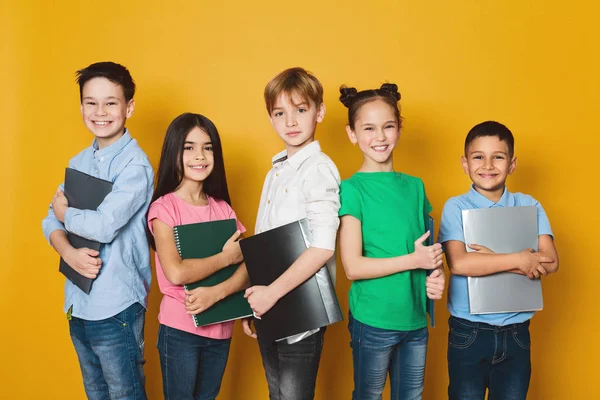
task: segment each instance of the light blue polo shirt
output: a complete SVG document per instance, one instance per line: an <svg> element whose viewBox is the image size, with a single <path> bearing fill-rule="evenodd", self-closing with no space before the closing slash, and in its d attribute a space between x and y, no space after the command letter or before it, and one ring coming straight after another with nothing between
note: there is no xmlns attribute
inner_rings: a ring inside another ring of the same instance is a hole
<svg viewBox="0 0 600 400"><path fill-rule="evenodd" d="M520 193L510 193L506 188L500 200L495 204L471 187L469 192L449 199L444 206L438 238L438 242L442 244L451 240L465 242L462 217L462 210L501 207L526 206L536 206L538 213L538 235L553 235L548 218L541 204L531 196ZM482 322L492 325L501 326L528 321L534 314L534 312L505 313L472 315L469 310L467 277L451 275L448 299L448 309L451 315L474 322Z"/></svg>

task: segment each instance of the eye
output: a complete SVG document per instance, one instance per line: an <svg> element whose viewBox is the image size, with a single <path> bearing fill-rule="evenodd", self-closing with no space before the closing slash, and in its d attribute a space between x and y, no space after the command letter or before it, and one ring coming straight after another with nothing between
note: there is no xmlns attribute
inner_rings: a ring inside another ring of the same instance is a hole
<svg viewBox="0 0 600 400"><path fill-rule="evenodd" d="M503 160L506 158L503 156L499 155L494 157L496 158L494 159Z"/></svg>
<svg viewBox="0 0 600 400"><path fill-rule="evenodd" d="M473 156L473 159L479 160L483 158L481 155L476 155L478 156Z"/></svg>
<svg viewBox="0 0 600 400"><path fill-rule="evenodd" d="M278 111L274 113L274 117L279 117L283 115L283 112L279 111Z"/></svg>
<svg viewBox="0 0 600 400"><path fill-rule="evenodd" d="M204 150L209 151L213 151L213 146L206 146L204 149Z"/></svg>
<svg viewBox="0 0 600 400"><path fill-rule="evenodd" d="M184 150L193 150L193 146L191 146L187 145L189 146L184 146Z"/></svg>
<svg viewBox="0 0 600 400"><path fill-rule="evenodd" d="M307 111L307 109L305 108L299 108L298 111L299 113L303 113Z"/></svg>
<svg viewBox="0 0 600 400"><path fill-rule="evenodd" d="M386 125L384 129L391 129L395 128L395 125L391 124L387 125Z"/></svg>
<svg viewBox="0 0 600 400"><path fill-rule="evenodd" d="M114 102L108 102L107 105L110 106L116 105L116 103Z"/></svg>
<svg viewBox="0 0 600 400"><path fill-rule="evenodd" d="M96 104L95 102L89 101L84 104L92 106Z"/></svg>

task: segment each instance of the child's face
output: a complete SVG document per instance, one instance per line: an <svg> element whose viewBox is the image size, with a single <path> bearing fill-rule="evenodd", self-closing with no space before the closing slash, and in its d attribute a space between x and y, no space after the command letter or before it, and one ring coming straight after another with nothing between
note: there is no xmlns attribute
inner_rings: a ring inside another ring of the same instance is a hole
<svg viewBox="0 0 600 400"><path fill-rule="evenodd" d="M325 113L325 106L322 104L317 107L312 100L305 100L295 95L290 96L283 92L277 98L270 116L270 120L273 127L286 145L288 153L290 157L296 152L314 140L316 124L323 120Z"/></svg>
<svg viewBox="0 0 600 400"><path fill-rule="evenodd" d="M202 182L212 173L214 166L214 157L212 144L209 135L197 127L194 127L186 137L182 154L184 173L183 179L196 182Z"/></svg>
<svg viewBox="0 0 600 400"><path fill-rule="evenodd" d="M133 99L128 102L125 99L123 89L120 85L114 83L103 77L98 77L90 80L84 84L82 91L82 97L81 112L85 126L92 132L97 139L100 148L105 147L115 142L121 137L124 132L125 121L133 114L134 106L135 105Z"/></svg>
<svg viewBox="0 0 600 400"><path fill-rule="evenodd" d="M349 138L353 144L357 144L364 155L365 161L369 161L378 164L384 164L391 161L392 157L392 153L398 142L399 138L399 125L394 111L388 104L381 100L374 100L363 105L357 113L354 123L354 131L348 125L346 128Z"/></svg>
<svg viewBox="0 0 600 400"><path fill-rule="evenodd" d="M467 150L467 154L462 157L462 163L465 173L468 174L476 190L485 195L487 193L503 192L508 175L512 174L516 166L516 157L511 159L507 143L494 136L483 136L472 141Z"/></svg>

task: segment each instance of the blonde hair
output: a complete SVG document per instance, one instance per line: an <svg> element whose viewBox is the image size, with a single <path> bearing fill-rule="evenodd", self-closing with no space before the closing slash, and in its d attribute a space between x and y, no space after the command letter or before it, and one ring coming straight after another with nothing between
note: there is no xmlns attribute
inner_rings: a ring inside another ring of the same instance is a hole
<svg viewBox="0 0 600 400"><path fill-rule="evenodd" d="M300 97L305 101L312 100L318 108L323 102L323 87L316 77L302 68L294 67L283 71L276 76L266 85L264 93L265 102L268 113L271 114L277 98L281 93L285 93L289 96L296 95Z"/></svg>

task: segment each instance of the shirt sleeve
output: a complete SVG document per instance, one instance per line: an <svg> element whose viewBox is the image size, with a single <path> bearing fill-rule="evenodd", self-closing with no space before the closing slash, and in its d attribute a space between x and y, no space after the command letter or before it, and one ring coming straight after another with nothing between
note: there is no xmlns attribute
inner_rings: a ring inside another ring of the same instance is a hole
<svg viewBox="0 0 600 400"><path fill-rule="evenodd" d="M236 220L236 224L237 230L238 230L242 233L246 232L246 229L241 222L237 217L235 212L232 207L225 203L227 205L228 209L228 218L230 219L234 219Z"/></svg>
<svg viewBox="0 0 600 400"><path fill-rule="evenodd" d="M316 169L309 174L303 185L303 192L306 199L306 205L307 217L311 231L312 236L311 241L311 247L321 248L331 250L335 250L336 236L339 225L339 219L338 214L340 207L340 199L339 192L340 178L337 169L333 163L321 163L316 165Z"/></svg>
<svg viewBox="0 0 600 400"><path fill-rule="evenodd" d="M538 225L538 236L543 235L549 235L554 237L549 220L545 211L540 202L535 199L531 196L532 205L535 205L537 209Z"/></svg>
<svg viewBox="0 0 600 400"><path fill-rule="evenodd" d="M441 222L437 242L442 244L445 242L453 240L465 243L464 233L462 225L462 210L457 200L453 198L447 201L443 209Z"/></svg>
<svg viewBox="0 0 600 400"><path fill-rule="evenodd" d="M351 182L346 180L341 182L340 189L340 197L341 205L339 213L339 216L350 215L354 217L360 221L362 221L362 215L361 196L359 191Z"/></svg>
<svg viewBox="0 0 600 400"><path fill-rule="evenodd" d="M50 234L56 230L62 230L66 232L65 226L62 222L57 219L53 211L52 204L50 204L47 215L42 222L42 227L44 235L47 241L50 242ZM58 189L64 191L64 183L61 183Z"/></svg>
<svg viewBox="0 0 600 400"><path fill-rule="evenodd" d="M174 216L172 211L163 203L157 200L151 204L148 213L147 221L150 232L154 235L152 222L155 218L172 228L176 225Z"/></svg>
<svg viewBox="0 0 600 400"><path fill-rule="evenodd" d="M114 182L112 192L107 195L97 210L82 210L70 207L65 211L65 227L68 231L85 238L103 243L110 243L119 232L144 205L151 195L152 183L149 178L153 175L146 170L150 167L135 164L127 166L119 175Z"/></svg>

